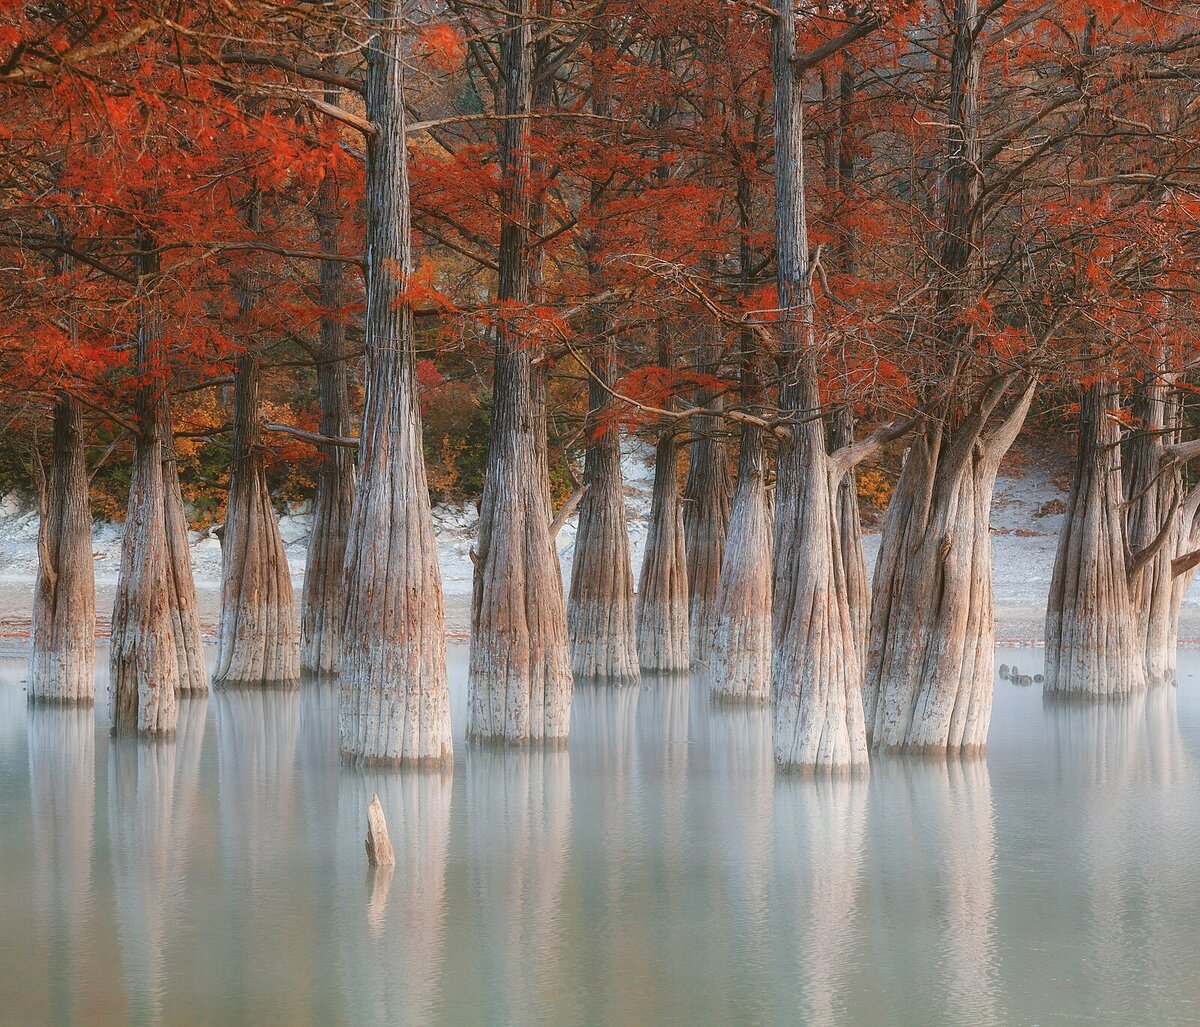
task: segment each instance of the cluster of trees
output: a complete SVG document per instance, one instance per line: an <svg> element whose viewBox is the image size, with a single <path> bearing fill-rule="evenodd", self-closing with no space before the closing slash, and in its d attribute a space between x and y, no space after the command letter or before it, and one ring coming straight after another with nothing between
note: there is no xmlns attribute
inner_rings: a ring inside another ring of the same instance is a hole
<svg viewBox="0 0 1200 1027"><path fill-rule="evenodd" d="M111 655L115 726L153 734L174 729L176 692L206 688L176 456L180 397L217 389L230 421L205 430L230 448L216 682L257 686L295 683L303 670L339 674L341 748L355 760L441 762L451 758L442 601L421 429L421 394L463 368L490 381L490 431L474 559L468 735L515 744L566 740L574 679L618 683L700 667L720 699L773 703L776 760L784 767L840 771L866 764L870 749L952 753L981 749L991 713L993 632L989 512L997 472L1039 393L1046 409L1078 408L1079 442L1047 619L1047 691L1118 696L1172 675L1180 595L1200 556L1199 491L1187 489L1187 402L1195 362L1199 5L1128 0L888 2L513 0L512 4L246 0L212 3L7 4L0 15L0 81L8 106L3 147L3 386L24 425L52 416L34 623L33 697L84 700L92 695L94 602L88 509L88 434L120 427L133 456ZM321 460L304 594L295 598L264 469L271 436L311 443ZM621 480L620 440L634 429L656 444L656 471L646 558L635 590ZM862 551L854 469L885 447L904 452L871 585ZM260 401L263 378L315 374L320 424L270 424ZM549 468L575 445L585 452L579 488L555 511ZM563 589L554 534L572 508L580 518L571 580ZM580 403L578 424L554 415Z"/></svg>

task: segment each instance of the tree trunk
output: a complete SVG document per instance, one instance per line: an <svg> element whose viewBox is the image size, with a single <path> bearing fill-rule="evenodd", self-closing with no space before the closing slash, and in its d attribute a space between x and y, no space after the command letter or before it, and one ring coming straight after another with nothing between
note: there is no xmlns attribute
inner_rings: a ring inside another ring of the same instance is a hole
<svg viewBox="0 0 1200 1027"><path fill-rule="evenodd" d="M693 417L692 430L695 436L691 446L688 475L684 493L684 519L687 561L691 658L693 665L701 665L706 661L715 626L715 605L727 535L731 503L732 483L725 443L716 433L720 426L719 419L708 416ZM700 362L702 371L710 371L719 360L717 341L707 339L701 343ZM703 393L697 401L715 406L719 401Z"/></svg>
<svg viewBox="0 0 1200 1027"><path fill-rule="evenodd" d="M501 317L497 325L493 398L494 419L481 506L473 592L468 721L468 736L511 743L566 740L569 728L572 680L561 572L552 536L545 436L545 393L539 359L543 347L510 317ZM531 62L529 0L520 0L510 11L501 50L502 82L501 110L508 116L501 127L502 209L497 300L520 308L530 301L531 269L528 234L530 205L528 115L531 105Z"/></svg>
<svg viewBox="0 0 1200 1027"><path fill-rule="evenodd" d="M345 446L320 446L320 462L301 603L301 666L304 671L328 675L337 671L344 562L355 489L354 454ZM343 437L350 434L349 370L345 354L345 323L334 313L343 302L343 264L329 259L320 263L320 301L323 308L317 379L321 435ZM337 184L332 176L326 176L319 191L317 221L322 251L336 253L339 248L340 215L337 208Z"/></svg>
<svg viewBox="0 0 1200 1027"><path fill-rule="evenodd" d="M745 424L742 429L737 482L733 498L729 528L714 609L714 629L707 666L711 694L722 701L761 702L769 701L772 651L772 586L770 569L772 558L772 509L766 482L767 460L761 427Z"/></svg>
<svg viewBox="0 0 1200 1027"><path fill-rule="evenodd" d="M141 380L136 412L138 429L135 436L130 489L117 590L113 612L110 657L110 704L116 732L170 735L176 729L178 669L168 596L169 561L161 455L162 405L165 400L158 377L163 371L162 327L147 295L147 279L158 272L157 260L149 234L139 230L138 282L139 304L137 338L137 370Z"/></svg>
<svg viewBox="0 0 1200 1027"><path fill-rule="evenodd" d="M686 673L690 666L689 650L688 589L683 506L678 484L678 441L674 430L669 428L661 436L656 448L654 481L647 537L637 594L636 613L637 648L640 667L644 670L666 673Z"/></svg>
<svg viewBox="0 0 1200 1027"><path fill-rule="evenodd" d="M1155 553L1130 577L1130 597L1138 622L1138 650L1144 655L1146 683L1175 682L1180 605L1192 573L1174 573L1173 561L1195 549L1193 537L1195 527L1194 498L1185 495L1181 463L1167 461L1166 447L1181 441L1182 397L1175 389L1162 360L1138 390L1139 428L1128 445L1125 490L1129 544L1133 554L1157 546Z"/></svg>
<svg viewBox="0 0 1200 1027"><path fill-rule="evenodd" d="M994 612L990 539L990 510L999 464L1021 428L1033 395L1034 383L1030 381L997 427L988 434L983 429L1012 379L1010 375L995 381L972 415L954 428L932 413L909 448L887 515L877 564L863 705L873 745L877 750L967 754L981 752L986 743L993 695Z"/></svg>
<svg viewBox="0 0 1200 1027"><path fill-rule="evenodd" d="M181 692L204 693L209 689L190 550L187 520L182 497L169 403L165 398L162 407L162 455L167 544L168 548L168 605L170 610L178 665L178 687Z"/></svg>
<svg viewBox="0 0 1200 1027"><path fill-rule="evenodd" d="M610 391L616 380L616 336L609 330L603 343L603 351L593 363L589 392L588 442L586 449L583 482L585 489L580 505L567 612L573 674L577 679L624 684L639 679L632 568L620 457L619 431L612 419L612 399Z"/></svg>
<svg viewBox="0 0 1200 1027"><path fill-rule="evenodd" d="M862 540L862 531L856 484L856 472L852 466L838 484L837 517L853 633L858 645L860 663L865 669L870 624L871 594ZM842 406L834 414L831 429L831 451L854 443L854 418L849 408Z"/></svg>
<svg viewBox="0 0 1200 1027"><path fill-rule="evenodd" d="M1058 546L1047 609L1045 687L1046 693L1121 698L1145 685L1144 650L1139 649L1138 618L1131 599L1127 566L1129 543L1124 516L1119 425L1115 417L1118 402L1114 385L1101 381L1088 388L1081 405L1078 450L1072 473L1072 484Z"/></svg>
<svg viewBox="0 0 1200 1027"><path fill-rule="evenodd" d="M372 0L373 37L368 49L367 114L377 130L367 147L367 380L360 448L360 480L355 497L346 554L346 603L340 655L340 735L343 755L367 762L449 763L453 758L446 673L443 599L424 460L416 367L413 309L402 298L412 271L400 4L395 0Z"/></svg>
<svg viewBox="0 0 1200 1027"><path fill-rule="evenodd" d="M247 352L238 359L235 383L231 473L225 530L222 542L222 590L215 683L228 686L291 686L299 683L299 639L298 620L286 552L267 488L259 423L259 369L256 356Z"/></svg>
<svg viewBox="0 0 1200 1027"><path fill-rule="evenodd" d="M67 392L61 392L55 401L52 458L48 478L45 482L38 541L38 565L31 625L29 701L93 702L95 684L95 590L89 484L84 451L82 408Z"/></svg>
<svg viewBox="0 0 1200 1027"><path fill-rule="evenodd" d="M776 764L785 769L832 772L867 768L867 749L861 700L861 668L852 629L836 512L837 486L849 466L828 455L820 410L814 332L814 303L808 252L803 153L803 96L794 79L791 63L795 50L795 12L790 0L776 0L772 37L772 62L775 115L776 251L778 301L781 312L781 359L788 365L779 405L800 419L789 438L781 443L778 457L773 598L773 651L771 693L775 703L773 730Z"/></svg>

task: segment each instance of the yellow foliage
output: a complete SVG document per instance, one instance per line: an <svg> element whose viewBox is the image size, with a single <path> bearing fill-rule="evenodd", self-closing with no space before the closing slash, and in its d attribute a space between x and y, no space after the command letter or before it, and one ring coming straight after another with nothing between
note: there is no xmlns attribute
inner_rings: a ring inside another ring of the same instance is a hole
<svg viewBox="0 0 1200 1027"><path fill-rule="evenodd" d="M885 474L877 468L868 467L857 470L857 494L859 498L881 511L886 509L893 491L893 486Z"/></svg>

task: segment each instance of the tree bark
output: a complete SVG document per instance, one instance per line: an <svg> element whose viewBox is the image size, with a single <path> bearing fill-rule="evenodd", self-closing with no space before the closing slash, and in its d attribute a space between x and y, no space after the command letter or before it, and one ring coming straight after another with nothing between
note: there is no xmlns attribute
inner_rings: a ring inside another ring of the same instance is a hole
<svg viewBox="0 0 1200 1027"><path fill-rule="evenodd" d="M1110 381L1100 381L1088 388L1081 405L1078 451L1073 469L1071 489L1058 545L1047 610L1045 636L1046 652L1045 693L1111 698L1127 696L1145 685L1144 650L1139 648L1139 621L1132 602L1127 565L1129 545L1123 505L1120 428L1114 415L1118 404L1116 390Z"/></svg>
<svg viewBox="0 0 1200 1027"><path fill-rule="evenodd" d="M853 634L858 644L860 663L865 669L869 634L871 603L871 593L862 541L862 530L856 483L856 471L852 466L838 484L837 505L837 517ZM831 427L831 450L834 451L854 443L854 417L849 408L842 406L834 414Z"/></svg>
<svg viewBox="0 0 1200 1027"><path fill-rule="evenodd" d="M618 684L639 680L632 569L621 466L619 431L612 419L611 389L616 381L616 340L612 330L607 330L601 352L593 362L589 391L588 437L583 478L584 492L580 505L567 612L573 674L577 679Z"/></svg>
<svg viewBox="0 0 1200 1027"><path fill-rule="evenodd" d="M84 452L82 407L64 391L55 400L52 455L49 475L44 483L38 542L38 565L31 626L30 701L93 702L95 683L95 590L89 485Z"/></svg>
<svg viewBox="0 0 1200 1027"><path fill-rule="evenodd" d="M343 755L365 762L449 763L453 758L445 654L443 598L425 469L416 373L415 330L411 305L402 299L412 272L409 188L406 149L401 6L398 0L371 0L373 35L368 49L367 114L378 130L367 146L367 380L360 448L360 474L346 550L346 605L342 628L340 666L340 735Z"/></svg>
<svg viewBox="0 0 1200 1027"><path fill-rule="evenodd" d="M993 687L994 612L990 539L990 509L999 465L1023 423L1035 389L1031 380L993 431L983 430L1011 380L1008 376L995 382L971 416L952 428L943 417L930 416L911 445L887 513L875 575L875 590L864 692L864 707L873 746L878 750L969 754L983 751L990 722Z"/></svg>
<svg viewBox="0 0 1200 1027"><path fill-rule="evenodd" d="M168 593L170 571L162 471L162 405L165 401L160 378L163 370L162 326L149 293L150 279L158 270L153 241L147 232L138 230L138 322L136 344L136 368L141 381L136 404L137 432L135 436L129 499L112 625L110 657L110 704L116 732L169 736L176 729L178 670Z"/></svg>
<svg viewBox="0 0 1200 1027"><path fill-rule="evenodd" d="M328 675L337 671L344 562L355 489L354 454L345 446L320 445L320 461L301 603L301 670ZM344 438L350 434L349 371L345 355L345 323L334 312L343 302L343 264L329 259L320 264L320 300L323 310L317 379L321 435ZM326 176L319 191L317 219L322 251L338 253L340 217L337 207L337 186L332 176Z"/></svg>
<svg viewBox="0 0 1200 1027"><path fill-rule="evenodd" d="M766 702L770 697L772 646L772 585L770 569L772 558L772 508L766 482L767 460L761 428L748 424L742 427L737 482L733 498L728 534L714 608L714 632L706 665L711 694L724 702Z"/></svg>
<svg viewBox="0 0 1200 1027"><path fill-rule="evenodd" d="M178 687L181 692L203 693L208 691L208 681L191 558L187 521L181 489L168 399L162 403L162 457L168 562L168 606L170 611L178 666Z"/></svg>
<svg viewBox="0 0 1200 1027"><path fill-rule="evenodd" d="M805 771L838 772L867 768L867 748L861 700L862 673L852 629L836 512L837 486L849 466L827 452L820 407L814 333L814 302L808 251L803 152L803 95L793 78L791 62L795 51L795 12L790 0L776 0L772 36L772 63L775 115L776 251L778 303L781 312L781 359L788 365L779 405L800 420L778 455L773 598L773 651L771 691L775 704L773 731L776 763L782 768Z"/></svg>
<svg viewBox="0 0 1200 1027"><path fill-rule="evenodd" d="M218 635L218 650L214 681L220 685L288 687L299 683L299 625L287 558L266 482L259 422L259 365L256 357L248 351L238 358L234 390L234 422L230 484L224 536L222 542L222 591Z"/></svg>
<svg viewBox="0 0 1200 1027"><path fill-rule="evenodd" d="M715 627L715 605L727 536L733 488L725 442L716 434L720 426L720 419L708 416L695 416L692 423L693 439L684 496L684 519L689 590L689 612L691 659L694 666L706 662ZM707 337L701 341L699 357L702 371L711 371L719 361L718 341ZM703 392L697 401L717 406L719 401ZM715 330L707 329L706 335L715 335Z"/></svg>
<svg viewBox="0 0 1200 1027"><path fill-rule="evenodd" d="M572 679L561 572L550 526L544 385L538 363L542 348L538 339L528 337L511 313L500 316L496 329L493 399L494 420L481 505L473 594L469 687L468 736L514 743L566 740L569 728ZM501 50L502 112L508 116L501 127L502 215L497 299L518 311L531 299L531 268L528 233L530 206L528 115L531 107L531 60L529 0L519 0L509 11Z"/></svg>
<svg viewBox="0 0 1200 1027"><path fill-rule="evenodd" d="M1166 369L1161 359L1139 389L1137 405L1140 427L1127 446L1128 466L1125 482L1129 544L1133 553L1158 548L1130 578L1130 597L1138 622L1138 650L1144 654L1146 683L1175 682L1180 605L1193 571L1175 572L1174 561L1196 549L1195 497L1185 494L1181 464L1168 460L1166 447L1180 442L1183 419L1182 399Z"/></svg>
<svg viewBox="0 0 1200 1027"><path fill-rule="evenodd" d="M688 588L683 506L678 484L678 439L673 429L669 428L661 435L656 448L654 480L647 537L637 594L636 621L638 659L642 670L666 673L686 673L690 666L690 642L688 616Z"/></svg>

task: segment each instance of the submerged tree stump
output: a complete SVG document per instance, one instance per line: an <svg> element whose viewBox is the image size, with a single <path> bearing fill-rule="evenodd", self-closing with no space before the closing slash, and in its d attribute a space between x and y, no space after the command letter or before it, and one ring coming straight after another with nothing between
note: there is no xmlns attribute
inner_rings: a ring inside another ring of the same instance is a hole
<svg viewBox="0 0 1200 1027"><path fill-rule="evenodd" d="M393 866L396 862L395 854L389 837L384 813L377 793L373 793L372 798L367 810L367 832L365 840L365 848L369 864L373 866Z"/></svg>

